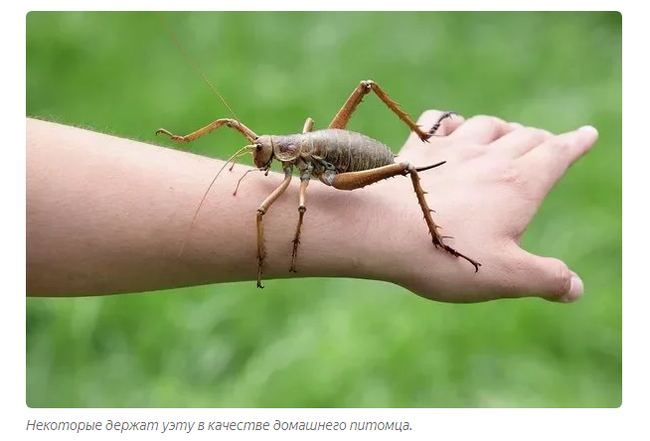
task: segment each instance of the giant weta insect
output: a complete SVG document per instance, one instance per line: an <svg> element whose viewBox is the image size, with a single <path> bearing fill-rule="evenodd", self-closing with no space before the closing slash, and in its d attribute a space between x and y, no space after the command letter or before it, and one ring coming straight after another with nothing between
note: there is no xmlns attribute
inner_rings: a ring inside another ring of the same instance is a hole
<svg viewBox="0 0 650 441"><path fill-rule="evenodd" d="M231 159L248 151L252 151L257 170L268 172L274 159L281 162L284 173L284 180L257 208L257 258L258 262L257 287L263 288L261 281L265 255L263 218L273 203L285 192L291 180L294 167L298 169L300 177L299 204L299 217L294 239L290 271L296 272L296 259L304 215L306 211L305 198L306 190L311 178L317 178L326 185L342 190L354 190L397 175L410 175L415 192L435 247L440 247L454 256L463 258L472 264L476 272L481 264L457 251L445 243L434 222L421 185L418 173L442 165L445 161L419 168L407 162L397 162L390 148L382 143L365 135L345 129L353 113L362 100L363 96L372 91L424 141L432 137L439 128L443 120L451 116L451 112L444 113L429 131L425 132L402 111L374 81L367 80L360 83L326 129L312 131L314 121L309 117L305 122L302 133L286 135L258 135L239 121L231 118L222 118L186 136L177 136L164 129L160 129L155 133L168 135L173 141L182 142L192 141L223 126L236 130L252 143L239 150Z"/></svg>
<svg viewBox="0 0 650 441"><path fill-rule="evenodd" d="M223 126L233 129L242 134L251 144L244 146L227 161L224 167L232 160L244 154L252 152L256 169L249 170L239 179L234 195L243 177L251 171L259 170L268 173L274 159L281 163L284 174L284 180L257 208L257 287L264 288L261 282L265 255L263 218L273 203L283 194L290 184L294 167L298 169L300 178L299 201L299 218L295 233L290 271L296 272L296 261L303 220L306 210L305 198L307 186L312 178L317 178L326 185L342 190L354 190L397 175L409 175L435 248L442 248L453 256L463 258L473 265L476 273L481 264L444 243L444 237L439 234L421 186L418 173L443 165L445 161L418 168L407 162L397 162L390 148L379 141L356 132L345 130L348 122L365 95L372 91L404 122L425 142L435 135L443 120L451 116L453 112L444 112L429 131L424 131L372 80L361 81L326 129L312 131L314 122L310 117L305 120L302 133L286 135L258 135L238 120L223 98L210 83L194 62L195 67L236 118L222 118L185 136L175 135L164 129L157 130L155 134L165 134L175 142L190 142ZM190 230L207 195L223 168L221 168L206 191L197 209ZM175 38L173 38L185 56L189 58Z"/></svg>

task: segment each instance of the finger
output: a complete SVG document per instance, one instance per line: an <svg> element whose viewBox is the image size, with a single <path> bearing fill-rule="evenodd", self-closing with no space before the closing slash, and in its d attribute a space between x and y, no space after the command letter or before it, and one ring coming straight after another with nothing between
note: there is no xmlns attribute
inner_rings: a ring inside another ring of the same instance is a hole
<svg viewBox="0 0 650 441"><path fill-rule="evenodd" d="M517 158L538 146L545 141L553 137L553 134L545 130L531 127L513 126L514 123L510 123L514 130L498 139L491 144L491 149L512 158Z"/></svg>
<svg viewBox="0 0 650 441"><path fill-rule="evenodd" d="M429 144L437 138L442 136L446 136L452 133L464 122L464 117L454 114L449 117L444 119L436 132L434 137L431 138L429 143L424 142L412 131L402 149L403 152L411 147L429 146ZM445 112L437 110L427 110L418 119L417 124L425 130L428 130L436 124Z"/></svg>
<svg viewBox="0 0 650 441"><path fill-rule="evenodd" d="M455 140L469 141L481 144L489 144L505 135L513 130L512 125L497 117L478 115L467 120L449 137Z"/></svg>
<svg viewBox="0 0 650 441"><path fill-rule="evenodd" d="M512 289L517 291L520 297L538 297L555 302L569 303L577 301L583 295L584 287L583 282L577 274L569 269L565 263L558 259L533 255L523 250L519 249L517 269L512 272L514 279L512 283Z"/></svg>
<svg viewBox="0 0 650 441"><path fill-rule="evenodd" d="M546 194L573 163L588 151L594 144L599 136L596 129L590 126L586 126L577 130L559 135L549 139L522 156L518 160L521 169L531 176L531 181L542 194Z"/></svg>

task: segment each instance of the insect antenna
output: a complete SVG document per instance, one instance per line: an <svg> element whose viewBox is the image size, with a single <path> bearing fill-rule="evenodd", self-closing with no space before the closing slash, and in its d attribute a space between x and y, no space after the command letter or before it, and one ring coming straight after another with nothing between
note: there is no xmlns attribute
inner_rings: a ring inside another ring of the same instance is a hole
<svg viewBox="0 0 650 441"><path fill-rule="evenodd" d="M210 88L218 97L233 117L237 124L241 126L239 119L236 114L225 99L213 85L195 61L184 48L164 18L162 12L156 12L164 28L170 37L179 49L181 53L199 74ZM185 245L197 218L199 212L208 194L218 177L227 165L232 161L234 166L234 161L241 156L252 152L256 145L247 145L236 152L229 158L214 177L204 194L197 208L189 228L186 234L178 254L178 258L182 255ZM245 150L251 150L251 152L247 151Z"/></svg>
<svg viewBox="0 0 650 441"><path fill-rule="evenodd" d="M183 55L186 59L194 68L208 85L211 89L219 98L225 106L229 111L235 120L239 123L239 119L234 112L225 99L218 91L209 80L191 56L189 55L175 35L165 20L161 12L156 12L162 24L166 31L177 46Z"/></svg>
<svg viewBox="0 0 650 441"><path fill-rule="evenodd" d="M254 145L248 145L243 147L233 154L224 164L217 173L206 190L196 210L189 228L186 234L178 254L179 258L182 254L186 243L188 238L197 218L199 212L207 196L213 185L216 181L218 177L228 164L232 161L234 162L237 158L246 154L250 153L247 149L252 151L256 146Z"/></svg>

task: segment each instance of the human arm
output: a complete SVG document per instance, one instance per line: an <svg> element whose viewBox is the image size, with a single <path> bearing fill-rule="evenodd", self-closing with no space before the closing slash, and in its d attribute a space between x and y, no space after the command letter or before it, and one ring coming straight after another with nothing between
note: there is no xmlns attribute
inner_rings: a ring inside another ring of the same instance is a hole
<svg viewBox="0 0 650 441"><path fill-rule="evenodd" d="M203 192L223 162L187 153L28 118L27 127L27 295L57 296L110 294L147 291L202 284L256 279L256 207L283 179L278 173L251 173L234 198L231 193L246 167L238 164L234 173L224 172L207 197L180 257L179 252ZM572 275L562 262L528 255L515 244L551 185L564 171L548 172L558 160L545 154L549 149L560 153L566 167L596 141L595 132L581 131L558 138L544 132L512 126L487 117L448 124L449 137L433 138L426 146L411 137L400 157L420 166L441 158L448 163L421 175L437 220L455 248L483 263L477 274L467 263L433 248L408 178L390 179L353 192L337 191L316 181L309 188L298 263L298 277L322 276L371 278L395 282L420 295L437 300L462 302L531 295L557 300L568 293ZM286 193L273 205L264 219L267 252L264 280L293 276L289 271L293 235L298 215L298 179L294 179ZM427 123L436 112L427 112L419 122ZM522 157L511 152L531 145ZM547 184L534 186L529 182L538 177ZM501 134L499 146L486 140Z"/></svg>

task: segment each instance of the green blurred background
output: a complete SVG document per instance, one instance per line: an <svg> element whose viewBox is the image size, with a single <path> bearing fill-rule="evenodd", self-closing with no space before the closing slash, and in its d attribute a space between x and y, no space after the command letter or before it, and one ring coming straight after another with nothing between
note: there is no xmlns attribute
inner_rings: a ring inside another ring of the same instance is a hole
<svg viewBox="0 0 650 441"><path fill-rule="evenodd" d="M328 123L360 79L373 78L414 117L427 108L452 109L465 116L488 114L561 133L589 122L601 131L598 143L551 192L522 242L532 252L560 257L583 277L587 295L575 305L559 305L533 299L454 306L428 301L387 283L341 279L274 280L261 295L251 282L101 298L27 299L27 405L34 407L504 407L615 407L621 405L622 185L621 15L617 13L164 13L169 25L242 120L258 132L286 133L300 130L306 116L312 116L320 128ZM27 115L175 147L153 133L160 125L183 134L229 113L177 49L155 13L31 13L27 14ZM398 149L409 132L375 97L370 97L349 125ZM241 138L226 131L196 141L191 150L223 158L241 146Z"/></svg>

